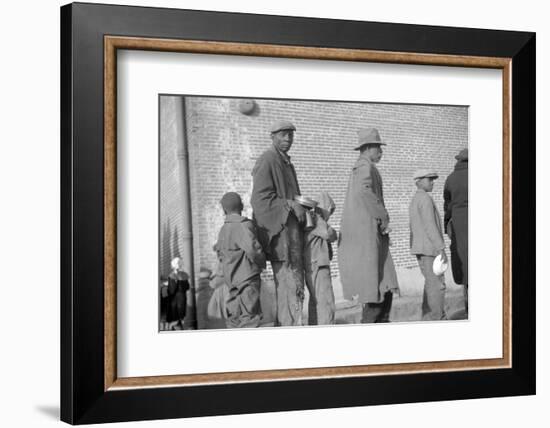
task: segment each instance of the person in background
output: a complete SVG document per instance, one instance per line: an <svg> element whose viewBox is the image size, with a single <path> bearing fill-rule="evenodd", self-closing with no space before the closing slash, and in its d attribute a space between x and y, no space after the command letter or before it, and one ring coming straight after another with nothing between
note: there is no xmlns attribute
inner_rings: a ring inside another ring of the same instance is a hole
<svg viewBox="0 0 550 428"><path fill-rule="evenodd" d="M220 230L216 247L219 252L224 279L229 289L229 294L225 304L227 328L257 327L261 319L260 292L260 275L266 263L265 255L260 244L257 240L255 226L251 220L242 216L243 204L240 196L234 192L228 192L221 198L221 204L226 216L224 224Z"/></svg>
<svg viewBox="0 0 550 428"><path fill-rule="evenodd" d="M186 303L187 305L186 293L190 286L188 280L188 275L183 270L183 264L181 258L175 257L171 262L172 271L170 273L168 277L168 297L166 319L168 330L176 330L183 329L183 325L186 312Z"/></svg>
<svg viewBox="0 0 550 428"><path fill-rule="evenodd" d="M391 230L389 226L389 216L384 203L382 179L376 165L381 160L383 151L381 146L386 144L381 139L378 130L374 128L365 128L358 131L358 141L354 146L354 150L358 150L360 154L351 172L344 204L341 223L338 259L344 297L352 301L356 295L363 306L361 323L389 322L394 292L398 293L399 289L396 271L389 248L389 234Z"/></svg>
<svg viewBox="0 0 550 428"><path fill-rule="evenodd" d="M422 320L439 320L447 318L444 310L445 292L445 283L443 275L436 275L433 269L434 259L440 255L443 262L447 262L440 215L432 198L429 194L433 190L434 180L438 178L438 173L422 168L414 173L413 178L416 184L417 190L409 206L410 232L410 242L411 254L416 256L420 269L425 279L422 306Z"/></svg>
<svg viewBox="0 0 550 428"><path fill-rule="evenodd" d="M450 252L451 254L451 265L454 281L459 284L463 285L465 308L465 316L468 317L468 149L463 149L455 158L457 162L452 173L448 177L444 186L444 229L451 240Z"/></svg>
<svg viewBox="0 0 550 428"><path fill-rule="evenodd" d="M305 281L309 292L308 325L325 325L334 323L335 307L334 295L331 278L330 263L333 255L331 243L337 240L337 233L328 223L329 218L335 210L335 205L328 192L322 192L319 196L319 203L313 215L314 228L304 231L304 261Z"/></svg>

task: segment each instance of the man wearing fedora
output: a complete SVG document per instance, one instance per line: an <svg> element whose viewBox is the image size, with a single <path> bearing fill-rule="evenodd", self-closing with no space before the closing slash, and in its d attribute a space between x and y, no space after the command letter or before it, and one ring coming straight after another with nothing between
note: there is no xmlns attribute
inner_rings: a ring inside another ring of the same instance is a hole
<svg viewBox="0 0 550 428"><path fill-rule="evenodd" d="M359 151L359 157L351 171L341 220L338 259L341 280L345 299L351 300L357 296L363 307L361 323L388 322L394 292L398 292L398 281L392 257L389 250L389 216L384 204L381 175L376 167L382 156L382 141L376 128L364 128L358 132L358 142L353 148Z"/></svg>
<svg viewBox="0 0 550 428"><path fill-rule="evenodd" d="M288 153L293 144L296 127L289 121L277 121L269 128L272 144L258 159L252 171L253 187L251 198L254 219L258 229L258 237L273 270L275 284L277 313L275 323L282 326L301 325L304 293L303 240L303 224L305 220L305 209L294 199L300 192L296 173Z"/></svg>
<svg viewBox="0 0 550 428"><path fill-rule="evenodd" d="M434 180L438 178L438 173L425 169L421 169L414 172L413 179L416 184L417 190L409 206L410 232L410 250L412 255L416 256L421 271L425 279L422 304L422 320L439 320L447 318L444 310L445 288L445 283L443 275L434 273L434 260L440 255L443 262L447 264L441 219L432 197L428 194L433 191Z"/></svg>
<svg viewBox="0 0 550 428"><path fill-rule="evenodd" d="M468 311L468 148L462 150L454 157L457 161L453 171L448 177L445 183L444 190L444 222L445 230L451 241L450 251L451 255L451 264L454 281L458 284L462 284L464 288L465 316L467 317Z"/></svg>

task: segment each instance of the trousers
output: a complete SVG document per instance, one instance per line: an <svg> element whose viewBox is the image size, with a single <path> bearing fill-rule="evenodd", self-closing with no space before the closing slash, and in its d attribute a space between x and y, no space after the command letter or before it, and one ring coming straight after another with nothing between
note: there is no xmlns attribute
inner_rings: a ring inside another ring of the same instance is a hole
<svg viewBox="0 0 550 428"><path fill-rule="evenodd" d="M306 266L305 273L305 281L309 292L308 315L308 325L325 325L334 323L335 307L335 300L332 285L330 267L326 266L317 267L314 263L312 266Z"/></svg>
<svg viewBox="0 0 550 428"><path fill-rule="evenodd" d="M433 264L435 257L426 255L417 255L417 260L422 273L425 279L422 304L422 320L439 320L446 319L445 309L444 311L445 293L446 286L445 284L443 275L436 276L433 271Z"/></svg>
<svg viewBox="0 0 550 428"><path fill-rule="evenodd" d="M389 317L391 309L393 298L393 294L390 290L384 293L382 302L378 303L374 303L368 302L363 305L362 316L361 323L385 323L389 322Z"/></svg>
<svg viewBox="0 0 550 428"><path fill-rule="evenodd" d="M230 287L225 305L226 317L226 324L227 328L237 328L256 327L259 325L261 318L260 293L260 276L236 287Z"/></svg>

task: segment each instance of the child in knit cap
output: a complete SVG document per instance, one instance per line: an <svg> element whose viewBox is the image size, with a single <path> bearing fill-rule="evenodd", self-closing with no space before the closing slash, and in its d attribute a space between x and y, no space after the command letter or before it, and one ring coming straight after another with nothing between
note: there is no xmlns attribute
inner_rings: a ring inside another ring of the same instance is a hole
<svg viewBox="0 0 550 428"><path fill-rule="evenodd" d="M306 285L309 291L308 324L314 325L334 324L335 302L331 279L330 264L333 255L331 243L337 240L337 233L327 222L330 216L335 211L335 205L329 194L323 191L319 196L319 203L314 212L314 228L304 231L304 265Z"/></svg>
<svg viewBox="0 0 550 428"><path fill-rule="evenodd" d="M220 202L226 216L224 224L220 230L216 246L220 259L224 279L229 288L229 294L225 303L226 316L227 328L257 327L261 319L260 294L260 275L266 264L265 256L261 246L257 240L255 226L251 220L242 216L243 204L240 196L234 192L224 194Z"/></svg>

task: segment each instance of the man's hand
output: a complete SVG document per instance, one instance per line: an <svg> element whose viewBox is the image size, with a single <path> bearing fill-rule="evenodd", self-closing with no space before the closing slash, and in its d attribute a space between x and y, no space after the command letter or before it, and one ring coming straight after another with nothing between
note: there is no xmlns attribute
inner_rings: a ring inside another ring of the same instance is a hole
<svg viewBox="0 0 550 428"><path fill-rule="evenodd" d="M298 219L299 223L304 223L305 221L306 211L304 207L297 202L293 200L288 200L288 202L289 206L296 217Z"/></svg>
<svg viewBox="0 0 550 428"><path fill-rule="evenodd" d="M391 228L389 226L389 221L384 219L380 219L379 222L379 230L382 235L385 235L390 233L391 232Z"/></svg>

